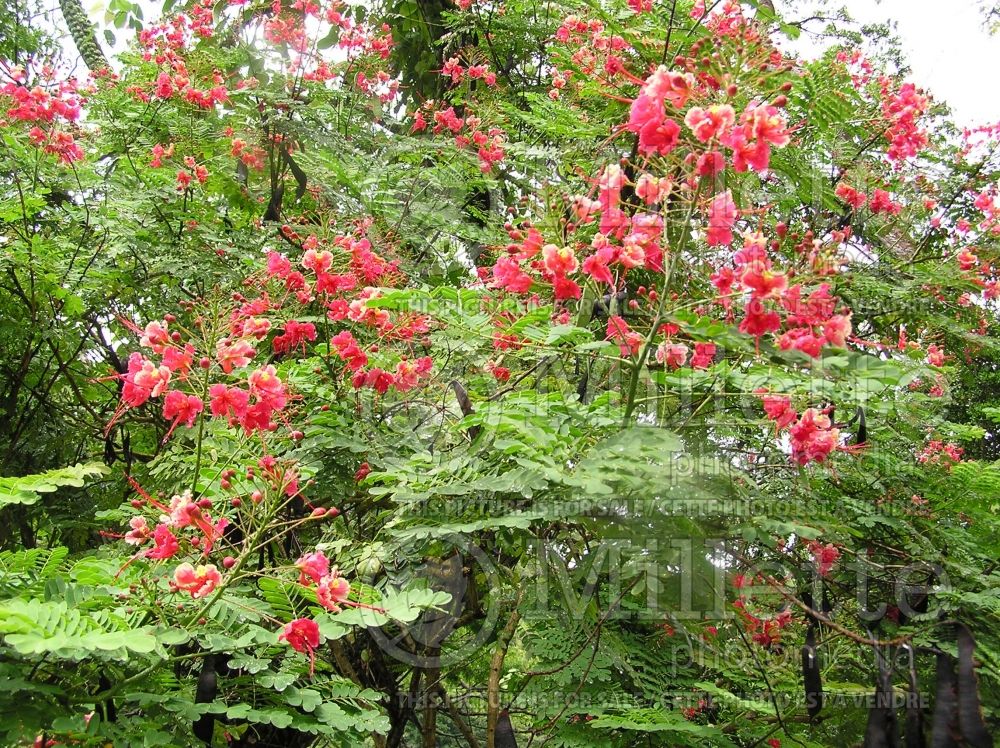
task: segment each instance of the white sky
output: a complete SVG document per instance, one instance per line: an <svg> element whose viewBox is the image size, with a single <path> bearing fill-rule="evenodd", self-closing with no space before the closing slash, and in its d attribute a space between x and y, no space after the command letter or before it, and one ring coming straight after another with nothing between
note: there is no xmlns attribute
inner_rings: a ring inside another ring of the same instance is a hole
<svg viewBox="0 0 1000 748"><path fill-rule="evenodd" d="M1000 65L1000 34L992 37L986 33L976 0L835 0L830 5L846 7L854 19L865 24L893 21L912 72L911 78L914 83L933 94L936 100L949 103L959 125L991 124L1000 121L1000 88L996 83ZM779 1L775 4L780 13L783 4Z"/></svg>

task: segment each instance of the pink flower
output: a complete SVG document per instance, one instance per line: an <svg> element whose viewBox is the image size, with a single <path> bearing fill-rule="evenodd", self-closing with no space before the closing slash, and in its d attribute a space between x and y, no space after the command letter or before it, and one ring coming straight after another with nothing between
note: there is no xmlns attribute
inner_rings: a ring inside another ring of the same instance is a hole
<svg viewBox="0 0 1000 748"><path fill-rule="evenodd" d="M218 383L211 386L209 390L210 399L210 409L213 416L220 417L226 417L232 420L240 420L245 416L249 406L249 392L236 387L228 387L222 383Z"/></svg>
<svg viewBox="0 0 1000 748"><path fill-rule="evenodd" d="M944 365L946 356L943 348L938 347L936 344L932 344L928 347L927 358L927 363L933 366L939 367Z"/></svg>
<svg viewBox="0 0 1000 748"><path fill-rule="evenodd" d="M595 281L613 286L614 282L608 264L613 256L613 249L609 246L605 246L586 258L582 265L583 272L592 277Z"/></svg>
<svg viewBox="0 0 1000 748"><path fill-rule="evenodd" d="M162 355L166 346L170 346L170 342L169 334L167 330L168 324L167 322L152 321L147 324L140 339L140 345L151 348L156 353Z"/></svg>
<svg viewBox="0 0 1000 748"><path fill-rule="evenodd" d="M703 154L699 157L696 166L696 173L700 176L714 176L724 170L726 165L725 159L722 153L718 151L711 151Z"/></svg>
<svg viewBox="0 0 1000 748"><path fill-rule="evenodd" d="M346 579L340 576L335 567L331 573L320 580L317 587L317 600L324 607L334 612L340 612L339 604L347 600L350 593L350 586Z"/></svg>
<svg viewBox="0 0 1000 748"><path fill-rule="evenodd" d="M190 343L186 343L183 350L176 347L170 346L165 348L163 352L162 365L165 366L173 372L185 372L191 368L195 351L194 346Z"/></svg>
<svg viewBox="0 0 1000 748"><path fill-rule="evenodd" d="M823 331L825 339L831 344L837 347L845 348L847 339L851 334L852 328L851 314L844 315L839 314L832 317L823 324Z"/></svg>
<svg viewBox="0 0 1000 748"><path fill-rule="evenodd" d="M321 550L316 552L305 554L296 561L295 565L300 571L300 575L299 580L300 584L307 586L312 583L318 583L322 578L328 574L329 568L329 560Z"/></svg>
<svg viewBox="0 0 1000 748"><path fill-rule="evenodd" d="M286 398L285 386L279 377L273 365L268 365L251 373L248 378L249 391L261 403L272 410L279 410L285 406Z"/></svg>
<svg viewBox="0 0 1000 748"><path fill-rule="evenodd" d="M648 155L656 154L665 155L676 147L680 134L680 126L672 119L666 115L663 104L663 99L643 94L633 102L628 129L639 135L639 149L641 153Z"/></svg>
<svg viewBox="0 0 1000 748"><path fill-rule="evenodd" d="M284 255L274 251L268 253L267 262L267 274L273 277L286 278L292 271L292 266L290 260Z"/></svg>
<svg viewBox="0 0 1000 748"><path fill-rule="evenodd" d="M663 201L668 195L672 187L672 183L670 179L665 177L659 178L647 173L643 173L636 182L635 189L636 195L642 199L648 206Z"/></svg>
<svg viewBox="0 0 1000 748"><path fill-rule="evenodd" d="M688 355L689 350L687 346L681 343L676 343L662 342L657 349L655 355L657 361L670 369L677 369L684 365Z"/></svg>
<svg viewBox="0 0 1000 748"><path fill-rule="evenodd" d="M314 249L309 249L304 254L302 262L303 267L312 270L317 274L326 272L331 268L333 261L333 257L332 253L326 250L318 251Z"/></svg>
<svg viewBox="0 0 1000 748"><path fill-rule="evenodd" d="M493 287L503 288L513 293L526 293L531 287L533 281L530 275L523 271L517 261L510 257L503 256L498 258L493 268Z"/></svg>
<svg viewBox="0 0 1000 748"><path fill-rule="evenodd" d="M731 228L739 215L730 190L724 192L717 194L711 201L708 213L708 219L709 225L707 233L707 243L711 246L731 244L733 238Z"/></svg>
<svg viewBox="0 0 1000 748"><path fill-rule="evenodd" d="M275 337L272 341L274 352L278 354L287 353L300 347L304 354L306 350L306 342L315 341L317 336L315 325L309 322L299 322L295 320L290 320L285 323L283 334Z"/></svg>
<svg viewBox="0 0 1000 748"><path fill-rule="evenodd" d="M748 137L782 148L790 142L790 136L784 118L776 107L769 105L751 105L743 113L741 121L749 130Z"/></svg>
<svg viewBox="0 0 1000 748"><path fill-rule="evenodd" d="M829 417L814 408L808 408L802 415L798 422L791 426L789 433L791 438L792 458L798 465L804 465L811 461L822 462L837 448L839 440L839 430L833 427Z"/></svg>
<svg viewBox="0 0 1000 748"><path fill-rule="evenodd" d="M420 377L429 373L433 363L431 357L423 357L415 360L402 360L397 365L396 372L393 383L397 390L404 392L414 388L419 384Z"/></svg>
<svg viewBox="0 0 1000 748"><path fill-rule="evenodd" d="M347 368L352 371L356 371L365 366L368 362L368 357L360 348L353 336L349 331L345 330L331 338L331 345L338 357L345 361Z"/></svg>
<svg viewBox="0 0 1000 748"><path fill-rule="evenodd" d="M136 545L142 545L151 535L146 518L141 516L134 516L129 523L131 530L124 535L124 541L129 544Z"/></svg>
<svg viewBox="0 0 1000 748"><path fill-rule="evenodd" d="M650 120L639 130L639 152L645 155L666 155L677 146L681 130L679 125L671 119L664 117L656 121Z"/></svg>
<svg viewBox="0 0 1000 748"><path fill-rule="evenodd" d="M964 271L968 271L973 269L978 265L979 261L978 257L971 250L971 248L965 248L956 256L960 269Z"/></svg>
<svg viewBox="0 0 1000 748"><path fill-rule="evenodd" d="M902 211L902 206L898 203L892 201L889 195L885 190L879 189L875 189L871 198L869 205L871 211L876 214L884 212L894 215L898 215Z"/></svg>
<svg viewBox="0 0 1000 748"><path fill-rule="evenodd" d="M807 327L800 327L791 329L787 331L778 338L778 346L783 350L795 349L800 351L813 358L819 358L824 340L814 334L811 328Z"/></svg>
<svg viewBox="0 0 1000 748"><path fill-rule="evenodd" d="M216 346L216 357L224 372L228 374L232 372L234 368L241 368L246 366L250 363L250 359L255 355L255 350L247 341L239 341L231 343L224 340L219 340Z"/></svg>
<svg viewBox="0 0 1000 748"><path fill-rule="evenodd" d="M198 415L203 409L203 402L199 397L192 395L187 395L178 390L169 391L164 399L162 414L168 420L176 421L174 425L182 423L190 429L193 425Z"/></svg>
<svg viewBox="0 0 1000 748"><path fill-rule="evenodd" d="M711 106L707 109L696 107L691 108L686 115L684 121L699 141L705 143L717 136L722 138L735 123L735 112L731 106L727 104Z"/></svg>
<svg viewBox="0 0 1000 748"><path fill-rule="evenodd" d="M199 565L196 569L191 563L183 563L176 568L173 578L173 588L189 592L194 599L203 598L212 592L222 581L221 575L214 565Z"/></svg>
<svg viewBox="0 0 1000 748"><path fill-rule="evenodd" d="M770 152L770 146L765 140L752 141L747 139L745 127L737 127L725 139L725 144L733 150L733 168L738 172L746 172L748 167L757 172L765 172L769 166Z"/></svg>
<svg viewBox="0 0 1000 748"><path fill-rule="evenodd" d="M157 397L167 389L171 376L171 370L165 366L158 367L138 353L130 354L127 373L125 376L122 397L124 403L130 407L139 407L151 397Z"/></svg>
<svg viewBox="0 0 1000 748"><path fill-rule="evenodd" d="M695 85L695 79L691 74L670 72L665 66L661 65L646 80L641 91L642 95L648 96L661 105L665 101L670 102L675 108L680 109L685 105Z"/></svg>
<svg viewBox="0 0 1000 748"><path fill-rule="evenodd" d="M557 276L564 276L574 272L578 269L579 265L572 248L568 247L560 247L554 244L547 244L543 246L541 251L544 265L547 271Z"/></svg>

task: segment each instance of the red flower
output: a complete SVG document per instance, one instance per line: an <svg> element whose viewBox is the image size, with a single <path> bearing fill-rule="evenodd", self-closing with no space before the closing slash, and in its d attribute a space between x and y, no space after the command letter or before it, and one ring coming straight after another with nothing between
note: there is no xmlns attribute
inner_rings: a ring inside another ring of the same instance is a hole
<svg viewBox="0 0 1000 748"><path fill-rule="evenodd" d="M864 207L868 197L863 193L857 190L843 182L841 182L836 185L835 192L836 196L856 210Z"/></svg>
<svg viewBox="0 0 1000 748"><path fill-rule="evenodd" d="M751 335L758 339L767 332L772 332L780 329L781 323L779 315L772 311L766 311L761 301L754 299L747 304L744 318L739 327L740 332Z"/></svg>
<svg viewBox="0 0 1000 748"><path fill-rule="evenodd" d="M493 287L503 288L513 293L525 293L530 289L533 281L531 277L523 271L517 261L510 257L499 257L493 268Z"/></svg>
<svg viewBox="0 0 1000 748"><path fill-rule="evenodd" d="M798 414L791 405L791 398L787 396L783 396L766 394L766 390L761 389L756 392L762 396L762 403L766 414L769 419L775 422L777 430L784 428L796 420Z"/></svg>
<svg viewBox="0 0 1000 748"><path fill-rule="evenodd" d="M616 315L609 317L606 332L606 336L609 341L618 342L622 356L634 356L638 355L644 340L643 336L633 331L625 320L619 316Z"/></svg>
<svg viewBox="0 0 1000 748"><path fill-rule="evenodd" d="M795 349L800 351L813 358L818 358L821 352L824 340L814 334L811 328L807 327L789 329L778 338L778 346L783 350Z"/></svg>
<svg viewBox="0 0 1000 748"><path fill-rule="evenodd" d="M314 673L314 649L319 646L320 640L319 628L315 621L305 618L299 618L288 623L278 637L278 641L284 640L296 651L307 654L310 659L310 672Z"/></svg>
<svg viewBox="0 0 1000 748"><path fill-rule="evenodd" d="M885 190L879 189L875 189L871 198L869 206L870 210L876 214L883 212L889 213L891 215L897 215L902 211L902 206L898 203L892 201L889 195Z"/></svg>
<svg viewBox="0 0 1000 748"><path fill-rule="evenodd" d="M306 653L319 645L319 627L313 619L298 618L285 625L283 632L279 635L278 640L284 640L296 651Z"/></svg>
<svg viewBox="0 0 1000 748"><path fill-rule="evenodd" d="M148 558L159 560L170 558L178 552L179 546L177 539L166 524L161 523L153 530L154 547L146 551L144 555Z"/></svg>
<svg viewBox="0 0 1000 748"><path fill-rule="evenodd" d="M707 369L712 365L717 349L716 344L707 342L699 342L695 344L695 350L691 360L691 366L695 369Z"/></svg>
<svg viewBox="0 0 1000 748"><path fill-rule="evenodd" d="M288 320L285 325L283 334L275 337L272 341L274 352L278 354L287 353L300 347L305 354L307 341L315 341L317 336L314 324L308 322L304 323L293 320Z"/></svg>
<svg viewBox="0 0 1000 748"><path fill-rule="evenodd" d="M814 540L806 547L811 555L816 566L819 574L824 577L828 576L833 567L840 556L840 551L832 544L822 544Z"/></svg>
<svg viewBox="0 0 1000 748"><path fill-rule="evenodd" d="M219 417L224 416L232 420L241 420L247 413L250 395L247 391L234 387L230 388L220 382L211 386L209 390L210 398L210 409L213 416Z"/></svg>

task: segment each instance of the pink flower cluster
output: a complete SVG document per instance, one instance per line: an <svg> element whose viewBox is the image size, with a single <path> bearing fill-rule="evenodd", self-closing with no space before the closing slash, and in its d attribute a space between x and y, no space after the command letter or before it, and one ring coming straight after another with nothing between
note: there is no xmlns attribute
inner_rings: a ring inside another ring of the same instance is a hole
<svg viewBox="0 0 1000 748"><path fill-rule="evenodd" d="M892 80L884 76L880 81L880 87L882 98L882 113L888 124L885 135L890 144L887 152L888 158L899 161L916 156L928 143L927 131L920 127L919 120L929 106L929 99L912 83L907 82L896 88Z"/></svg>
<svg viewBox="0 0 1000 748"><path fill-rule="evenodd" d="M792 406L791 397L770 394L764 388L755 391L761 398L765 414L775 425L777 432L787 429L792 451L791 457L794 462L803 466L811 462L823 463L833 451L840 449L840 434L827 413L813 408L808 408L800 416Z"/></svg>
<svg viewBox="0 0 1000 748"><path fill-rule="evenodd" d="M329 560L321 550L303 555L294 564L299 570L299 583L308 588L315 586L317 601L325 608L334 612L339 612L342 604L349 604L350 584L340 575L336 566L331 569Z"/></svg>
<svg viewBox="0 0 1000 748"><path fill-rule="evenodd" d="M731 150L734 170L742 172L750 168L762 173L768 168L772 146L783 147L790 142L790 135L783 117L774 106L751 102L737 120L736 111L728 104L716 104L706 107L696 106L689 109L682 119L697 141L710 147L721 145ZM627 130L638 134L639 152L644 155L666 155L679 145L681 128L667 112L666 104L670 105L673 112L679 112L696 90L696 81L691 73L672 72L661 65L643 84L640 94L632 103ZM724 157L716 150L711 150L701 168L704 172L711 163L711 172L719 171L717 164Z"/></svg>

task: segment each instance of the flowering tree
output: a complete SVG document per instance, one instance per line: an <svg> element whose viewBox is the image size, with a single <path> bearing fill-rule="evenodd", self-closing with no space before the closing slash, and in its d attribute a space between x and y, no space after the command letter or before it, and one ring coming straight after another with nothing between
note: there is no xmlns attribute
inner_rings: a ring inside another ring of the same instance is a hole
<svg viewBox="0 0 1000 748"><path fill-rule="evenodd" d="M42 55L3 62L2 379L0 383L0 542L0 667L7 683L0 726L10 744L509 746L518 745L883 745L988 746L998 704L996 421L999 127L956 131L945 111L880 55L830 31L830 47L815 61L782 50L802 27L762 4L627 1L582 5L293 2L198 2L167 5L110 68L73 80ZM141 7L112 2L119 26L141 17Z"/></svg>

